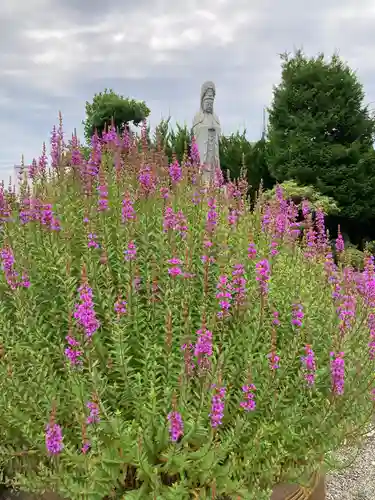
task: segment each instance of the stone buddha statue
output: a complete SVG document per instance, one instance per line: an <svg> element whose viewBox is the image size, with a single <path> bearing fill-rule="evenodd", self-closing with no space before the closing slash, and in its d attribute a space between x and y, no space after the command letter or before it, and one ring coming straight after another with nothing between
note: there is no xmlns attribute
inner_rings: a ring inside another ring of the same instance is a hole
<svg viewBox="0 0 375 500"><path fill-rule="evenodd" d="M216 168L220 168L219 151L219 140L221 132L220 120L214 112L214 99L216 94L215 83L208 81L203 84L201 88L200 111L195 115L192 128L193 135L194 135L200 156L201 165L203 166L203 172L202 176L204 184L211 184L215 179Z"/></svg>

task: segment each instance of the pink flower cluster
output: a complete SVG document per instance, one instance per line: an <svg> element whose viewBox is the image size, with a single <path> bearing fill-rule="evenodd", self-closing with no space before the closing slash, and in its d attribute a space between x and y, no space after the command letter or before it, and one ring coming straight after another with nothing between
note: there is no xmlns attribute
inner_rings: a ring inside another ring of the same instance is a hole
<svg viewBox="0 0 375 500"><path fill-rule="evenodd" d="M107 211L108 209L108 190L107 186L103 183L104 184L99 185L98 190L99 195L98 206L98 210L101 211Z"/></svg>
<svg viewBox="0 0 375 500"><path fill-rule="evenodd" d="M89 177L97 177L99 173L100 166L102 157L102 149L100 140L97 134L93 134L91 141L91 151L89 159L86 165L85 174Z"/></svg>
<svg viewBox="0 0 375 500"><path fill-rule="evenodd" d="M149 165L144 165L139 174L138 178L141 188L146 195L148 195L155 191L157 183L157 180L155 176L151 166Z"/></svg>
<svg viewBox="0 0 375 500"><path fill-rule="evenodd" d="M62 451L64 447L63 442L63 437L62 430L61 426L53 422L46 425L45 441L46 447L49 455L58 455Z"/></svg>
<svg viewBox="0 0 375 500"><path fill-rule="evenodd" d="M260 288L261 294L263 295L267 295L268 291L268 285L270 278L270 265L268 260L264 259L256 263L256 281L258 281Z"/></svg>
<svg viewBox="0 0 375 500"><path fill-rule="evenodd" d="M245 400L240 403L240 407L244 409L244 410L248 412L250 411L254 411L256 407L255 396L255 392L256 388L254 384L250 384L248 385L243 385L242 390L244 395L244 399Z"/></svg>
<svg viewBox="0 0 375 500"><path fill-rule="evenodd" d="M250 242L248 246L248 251L247 249L248 257L250 260L254 260L256 258L257 254L257 252L256 247L254 242Z"/></svg>
<svg viewBox="0 0 375 500"><path fill-rule="evenodd" d="M68 347L66 347L64 352L66 357L69 361L71 366L78 366L82 364L82 360L81 356L83 355L83 352L80 346L80 343L70 335L67 335L66 338L68 345Z"/></svg>
<svg viewBox="0 0 375 500"><path fill-rule="evenodd" d="M215 257L212 255L207 255L207 251L203 256L202 254L201 260L203 264L213 264L215 261ZM213 245L212 241L208 240L205 240L203 244L204 248L207 250L213 247Z"/></svg>
<svg viewBox="0 0 375 500"><path fill-rule="evenodd" d="M339 351L338 355L331 351L330 355L331 361L331 373L332 389L335 395L342 395L344 392L345 363L344 358L344 353Z"/></svg>
<svg viewBox="0 0 375 500"><path fill-rule="evenodd" d="M182 179L182 169L178 161L176 159L174 162L170 164L169 169L169 173L172 183L175 184L179 183Z"/></svg>
<svg viewBox="0 0 375 500"><path fill-rule="evenodd" d="M86 420L86 423L90 425L97 423L99 423L100 419L99 414L99 405L95 402L91 402L91 401L86 404L86 405L90 412Z"/></svg>
<svg viewBox="0 0 375 500"><path fill-rule="evenodd" d="M185 237L188 229L187 224L187 220L182 211L174 212L172 208L168 206L165 210L163 222L163 228L164 232L168 232L169 230L177 232L181 237Z"/></svg>
<svg viewBox="0 0 375 500"><path fill-rule="evenodd" d="M313 386L315 382L315 374L316 370L315 355L310 345L305 345L305 355L301 357L301 361L303 366L305 379L308 386Z"/></svg>
<svg viewBox="0 0 375 500"><path fill-rule="evenodd" d="M247 281L245 276L245 272L244 265L240 264L235 264L232 273L232 290L234 302L238 305L244 304L246 296L246 285Z"/></svg>
<svg viewBox="0 0 375 500"><path fill-rule="evenodd" d="M221 387L216 386L216 384L212 384L213 394L211 404L211 411L209 415L211 422L211 427L216 428L222 424L222 420L224 416L225 397L226 393L226 388L221 386Z"/></svg>
<svg viewBox="0 0 375 500"><path fill-rule="evenodd" d="M5 278L9 286L13 290L20 288L30 288L30 282L28 277L24 271L20 277L18 272L14 269L15 261L12 249L9 247L5 247L0 250L0 258L2 270L4 271Z"/></svg>
<svg viewBox="0 0 375 500"><path fill-rule="evenodd" d="M304 316L304 313L302 304L298 303L294 303L292 306L292 317L291 324L297 328L301 328Z"/></svg>
<svg viewBox="0 0 375 500"><path fill-rule="evenodd" d="M169 422L169 430L172 442L177 442L183 434L184 428L182 417L180 413L176 411L173 411L168 414L167 418Z"/></svg>
<svg viewBox="0 0 375 500"><path fill-rule="evenodd" d="M93 294L92 289L87 285L89 284L84 283L78 288L79 294L80 302L75 305L74 317L79 325L84 331L87 337L91 338L94 333L99 329L100 323L96 317L93 300Z"/></svg>
<svg viewBox="0 0 375 500"><path fill-rule="evenodd" d="M339 303L337 307L336 311L338 315L340 322L339 328L342 335L350 329L354 323L356 318L356 297L350 292L346 294L339 295L338 300Z"/></svg>
<svg viewBox="0 0 375 500"><path fill-rule="evenodd" d="M114 126L110 126L107 132L102 133L102 142L105 144L115 146L117 147L120 146L120 140L115 127Z"/></svg>
<svg viewBox="0 0 375 500"><path fill-rule="evenodd" d="M52 204L44 203L40 200L36 198L25 198L22 204L22 208L19 213L20 220L22 224L33 222L38 222L49 229L53 231L58 231L61 229L59 220L56 217L52 209Z"/></svg>
<svg viewBox="0 0 375 500"><path fill-rule="evenodd" d="M172 265L171 266L168 270L168 274L173 277L181 276L183 273L182 269L181 267L183 263L180 259L176 258L173 258L168 260L168 264Z"/></svg>
<svg viewBox="0 0 375 500"><path fill-rule="evenodd" d="M71 146L71 164L74 166L80 166L82 165L84 160L83 157L80 147L78 139L76 135L72 135Z"/></svg>
<svg viewBox="0 0 375 500"><path fill-rule="evenodd" d="M115 311L118 316L122 316L126 314L127 312L127 302L124 300L120 298L115 302L114 309Z"/></svg>
<svg viewBox="0 0 375 500"><path fill-rule="evenodd" d="M53 130L52 130L50 142L51 148L51 164L52 168L57 168L60 162L60 155L61 151L60 147L58 134L56 128L56 126L53 126Z"/></svg>
<svg viewBox="0 0 375 500"><path fill-rule="evenodd" d="M122 202L122 222L124 223L128 221L135 221L136 219L136 214L135 210L133 206L133 202L129 197L125 197L123 201Z"/></svg>
<svg viewBox="0 0 375 500"><path fill-rule="evenodd" d="M200 167L201 162L200 159L199 151L195 138L193 137L192 139L190 151L190 157L192 161L193 165Z"/></svg>
<svg viewBox="0 0 375 500"><path fill-rule="evenodd" d="M210 365L209 359L212 355L213 351L212 340L212 332L206 328L202 328L197 331L197 340L194 351L194 356L196 357L198 366L202 369L208 369Z"/></svg>
<svg viewBox="0 0 375 500"><path fill-rule="evenodd" d="M217 314L218 318L222 319L228 316L231 305L232 297L232 286L230 281L226 275L221 275L218 280L216 298L219 299L219 304L220 310Z"/></svg>
<svg viewBox="0 0 375 500"><path fill-rule="evenodd" d="M231 226L235 226L237 223L239 216L239 212L237 209L233 209L233 208L229 210L228 220L228 224Z"/></svg>
<svg viewBox="0 0 375 500"><path fill-rule="evenodd" d="M277 353L273 351L267 355L267 357L269 361L269 366L272 371L279 369L280 365L279 366L280 357L276 354Z"/></svg>
<svg viewBox="0 0 375 500"><path fill-rule="evenodd" d="M345 248L345 243L341 233L339 231L335 244L336 252L339 254L343 252Z"/></svg>
<svg viewBox="0 0 375 500"><path fill-rule="evenodd" d="M88 236L88 242L87 244L88 248L99 248L100 246L97 240L98 240L98 236L97 235L93 233L89 233Z"/></svg>
<svg viewBox="0 0 375 500"><path fill-rule="evenodd" d="M124 257L126 261L132 261L136 259L137 255L137 248L134 241L130 241L127 246L127 247L124 251Z"/></svg>
<svg viewBox="0 0 375 500"><path fill-rule="evenodd" d="M278 311L274 311L273 313L273 317L272 324L276 327L280 326L279 313Z"/></svg>
<svg viewBox="0 0 375 500"><path fill-rule="evenodd" d="M208 207L209 209L207 215L206 224L206 228L209 233L213 232L217 225L218 220L218 216L216 204L216 200L215 199L211 197L208 201Z"/></svg>

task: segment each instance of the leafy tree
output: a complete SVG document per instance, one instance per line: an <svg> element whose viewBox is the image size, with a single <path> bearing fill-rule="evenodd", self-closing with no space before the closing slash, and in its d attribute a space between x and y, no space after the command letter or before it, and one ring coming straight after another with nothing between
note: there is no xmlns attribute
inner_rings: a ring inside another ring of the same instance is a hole
<svg viewBox="0 0 375 500"><path fill-rule="evenodd" d="M323 194L334 198L342 209L342 214L349 218L375 218L375 160L373 146L375 124L367 108L363 103L364 95L363 89L354 72L335 54L328 62L323 55L313 58L307 58L300 50L292 57L285 53L282 57L282 79L280 84L274 88L273 104L269 110L269 121L267 157L271 173L279 181L294 179L301 185L313 185Z"/></svg>
<svg viewBox="0 0 375 500"><path fill-rule="evenodd" d="M126 98L116 93L111 89L105 89L104 91L94 95L93 99L91 103L87 101L85 106L86 114L86 119L83 123L84 127L85 140L89 143L93 134L97 131L100 136L105 129L113 123L117 130L121 133L132 123L137 126L150 115L150 110L147 106L144 101L139 101L132 99Z"/></svg>

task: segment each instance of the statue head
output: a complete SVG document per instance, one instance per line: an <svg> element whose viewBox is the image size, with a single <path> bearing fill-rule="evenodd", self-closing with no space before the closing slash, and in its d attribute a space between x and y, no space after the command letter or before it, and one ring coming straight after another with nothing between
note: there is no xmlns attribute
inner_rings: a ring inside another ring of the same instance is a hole
<svg viewBox="0 0 375 500"><path fill-rule="evenodd" d="M214 100L216 93L215 85L212 81L207 81L202 85L201 90L201 110L205 113L213 114L213 108Z"/></svg>

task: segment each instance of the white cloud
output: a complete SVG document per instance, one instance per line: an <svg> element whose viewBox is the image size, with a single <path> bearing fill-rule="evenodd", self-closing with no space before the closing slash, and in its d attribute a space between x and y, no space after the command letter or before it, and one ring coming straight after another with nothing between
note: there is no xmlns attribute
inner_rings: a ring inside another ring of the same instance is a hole
<svg viewBox="0 0 375 500"><path fill-rule="evenodd" d="M152 36L149 42L149 45L151 49L157 52L169 51L178 50L190 50L195 47L201 42L202 38L202 32L195 28L187 28L182 31L179 35L165 34L156 35Z"/></svg>
<svg viewBox="0 0 375 500"><path fill-rule="evenodd" d="M49 42L52 40L61 40L65 39L69 34L69 30L54 30L36 29L38 30L32 29L34 30L27 30L24 34L26 37L31 39L32 41Z"/></svg>

